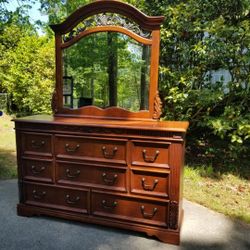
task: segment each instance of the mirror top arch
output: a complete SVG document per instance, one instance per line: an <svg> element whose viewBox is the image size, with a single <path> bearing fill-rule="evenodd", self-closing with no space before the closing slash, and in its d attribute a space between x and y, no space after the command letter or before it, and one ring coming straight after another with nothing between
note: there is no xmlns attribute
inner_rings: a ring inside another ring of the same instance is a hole
<svg viewBox="0 0 250 250"><path fill-rule="evenodd" d="M158 92L158 75L160 32L160 26L164 20L164 16L147 16L136 8L129 4L114 0L98 0L80 8L73 13L63 22L59 24L49 25L55 34L56 58L56 86L52 100L52 109L55 116L70 116L90 118L114 119L137 120L146 120L159 119L161 112L161 101ZM89 106L80 106L76 109L65 107L64 84L65 77L64 66L64 50L71 47L79 41L92 34L101 32L115 32L122 33L135 40L145 46L150 46L151 54L149 64L149 88L147 96L148 100L148 110L130 111L120 107L111 105L105 108L101 108L88 103Z"/></svg>
<svg viewBox="0 0 250 250"><path fill-rule="evenodd" d="M93 15L101 13L107 13L107 12L120 14L134 21L138 24L143 28L150 31L159 30L162 23L164 19L164 16L148 16L133 6L129 4L114 0L100 0L93 2L83 6L70 15L63 23L50 25L51 29L56 33L64 34L68 32L80 22L85 19Z"/></svg>

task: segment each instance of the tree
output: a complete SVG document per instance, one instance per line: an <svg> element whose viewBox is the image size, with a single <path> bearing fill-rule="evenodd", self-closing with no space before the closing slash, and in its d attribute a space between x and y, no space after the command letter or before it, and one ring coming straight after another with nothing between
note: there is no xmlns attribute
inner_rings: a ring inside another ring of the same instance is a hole
<svg viewBox="0 0 250 250"><path fill-rule="evenodd" d="M19 1L20 5L15 11L8 11L5 4L10 1L4 0L0 0L0 7L1 18L0 29L0 90L8 93L12 100L12 107L15 107L15 112L38 113L50 112L50 104L52 87L54 83L54 49L53 40L49 40L45 37L39 37L37 33L34 25L30 23L29 18L26 11L29 9L33 1L29 0L23 0Z"/></svg>
<svg viewBox="0 0 250 250"><path fill-rule="evenodd" d="M40 37L34 34L29 36L25 36L20 39L16 47L8 51L1 62L1 66L4 68L4 72L0 76L3 86L12 96L12 100L17 108L16 112L35 113L49 113L51 109L50 108L52 89L54 82L54 58L52 55L54 54L53 41L48 41L46 37Z"/></svg>

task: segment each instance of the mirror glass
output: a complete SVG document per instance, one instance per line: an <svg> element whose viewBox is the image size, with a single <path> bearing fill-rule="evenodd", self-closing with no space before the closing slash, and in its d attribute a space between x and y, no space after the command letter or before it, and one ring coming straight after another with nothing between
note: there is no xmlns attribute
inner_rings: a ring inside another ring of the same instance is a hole
<svg viewBox="0 0 250 250"><path fill-rule="evenodd" d="M120 107L131 111L148 110L149 94L149 82L151 46L142 44L138 42L126 35L116 32L100 32L98 33L93 33L81 39L71 46L63 50L63 93L64 107L72 108L76 109L84 106L93 105L102 108L114 106Z"/></svg>

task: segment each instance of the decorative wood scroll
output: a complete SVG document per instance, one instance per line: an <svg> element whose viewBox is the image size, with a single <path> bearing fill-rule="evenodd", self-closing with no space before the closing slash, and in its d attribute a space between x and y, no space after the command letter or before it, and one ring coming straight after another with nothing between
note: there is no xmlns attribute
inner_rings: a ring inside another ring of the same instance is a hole
<svg viewBox="0 0 250 250"><path fill-rule="evenodd" d="M159 96L159 92L157 91L154 101L154 111L153 118L155 119L159 119L162 113L162 104L161 100Z"/></svg>
<svg viewBox="0 0 250 250"><path fill-rule="evenodd" d="M100 26L116 26L125 28L133 32L142 37L146 38L150 38L151 36L151 32L143 29L136 23L133 21L125 17L118 14L112 13L102 13L90 17L86 19L81 22L69 32L67 34L63 35L63 42L67 42L78 35L82 32L91 28L97 27Z"/></svg>

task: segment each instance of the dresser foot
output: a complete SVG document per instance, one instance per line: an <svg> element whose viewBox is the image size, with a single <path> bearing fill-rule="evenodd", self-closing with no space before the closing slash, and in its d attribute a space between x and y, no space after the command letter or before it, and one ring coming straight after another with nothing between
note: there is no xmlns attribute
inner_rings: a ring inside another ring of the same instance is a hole
<svg viewBox="0 0 250 250"><path fill-rule="evenodd" d="M147 232L148 237L149 236L153 236L155 237L162 242L172 244L179 245L180 243L180 236L179 232L161 231L157 231L155 232Z"/></svg>
<svg viewBox="0 0 250 250"><path fill-rule="evenodd" d="M18 204L17 207L17 215L20 216L26 217L30 217L35 216L40 214L34 213L34 211L33 211L24 205L22 204Z"/></svg>

